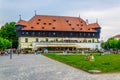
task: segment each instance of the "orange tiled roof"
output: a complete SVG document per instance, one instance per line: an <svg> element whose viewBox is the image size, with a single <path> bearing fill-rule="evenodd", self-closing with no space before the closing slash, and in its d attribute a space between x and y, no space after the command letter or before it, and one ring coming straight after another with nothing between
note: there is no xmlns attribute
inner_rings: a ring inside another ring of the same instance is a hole
<svg viewBox="0 0 120 80"><path fill-rule="evenodd" d="M19 20L16 25L19 25L28 26L28 25L27 21L23 20Z"/></svg>
<svg viewBox="0 0 120 80"><path fill-rule="evenodd" d="M17 22L17 25L21 25L26 26L21 29L24 30L36 30L51 31L71 31L86 32L95 32L97 31L92 28L96 28L100 27L99 24L95 23L94 23L87 25L85 21L82 19L78 17L74 17L62 16L55 16L41 15L37 15L33 17L28 21L21 20Z"/></svg>
<svg viewBox="0 0 120 80"><path fill-rule="evenodd" d="M115 38L120 38L120 34L115 36L113 37Z"/></svg>

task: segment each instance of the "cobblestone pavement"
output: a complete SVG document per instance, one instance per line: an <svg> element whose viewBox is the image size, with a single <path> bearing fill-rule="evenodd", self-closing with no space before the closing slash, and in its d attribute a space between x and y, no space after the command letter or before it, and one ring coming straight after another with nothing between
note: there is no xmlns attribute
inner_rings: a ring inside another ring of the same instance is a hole
<svg viewBox="0 0 120 80"><path fill-rule="evenodd" d="M38 55L29 54L25 55L13 55L13 57L10 61L9 56L0 56L0 80L120 80L120 73L116 73L102 74L90 74L81 70L79 70L64 64L53 60L41 55Z"/></svg>

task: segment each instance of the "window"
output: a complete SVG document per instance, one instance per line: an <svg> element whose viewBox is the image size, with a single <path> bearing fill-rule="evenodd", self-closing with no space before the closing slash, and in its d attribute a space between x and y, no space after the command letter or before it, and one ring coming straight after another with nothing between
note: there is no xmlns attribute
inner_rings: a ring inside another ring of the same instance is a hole
<svg viewBox="0 0 120 80"><path fill-rule="evenodd" d="M33 29L35 27L32 26L31 28Z"/></svg>
<svg viewBox="0 0 120 80"><path fill-rule="evenodd" d="M55 29L55 27L52 27L52 29Z"/></svg>
<svg viewBox="0 0 120 80"><path fill-rule="evenodd" d="M83 24L80 25L83 26Z"/></svg>
<svg viewBox="0 0 120 80"><path fill-rule="evenodd" d="M38 24L40 23L35 23Z"/></svg>
<svg viewBox="0 0 120 80"><path fill-rule="evenodd" d="M82 28L79 29L82 30Z"/></svg>
<svg viewBox="0 0 120 80"><path fill-rule="evenodd" d="M36 38L36 42L38 42L38 38Z"/></svg>
<svg viewBox="0 0 120 80"><path fill-rule="evenodd" d="M32 35L36 34L34 33L36 32L32 32Z"/></svg>
<svg viewBox="0 0 120 80"><path fill-rule="evenodd" d="M95 36L94 32L93 35L94 36Z"/></svg>
<svg viewBox="0 0 120 80"><path fill-rule="evenodd" d="M66 22L69 22L69 20L66 20Z"/></svg>
<svg viewBox="0 0 120 80"><path fill-rule="evenodd" d="M44 29L44 27L41 28Z"/></svg>
<svg viewBox="0 0 120 80"><path fill-rule="evenodd" d="M73 31L75 28L72 28Z"/></svg>
<svg viewBox="0 0 120 80"><path fill-rule="evenodd" d="M39 35L42 33L38 32Z"/></svg>
<svg viewBox="0 0 120 80"><path fill-rule="evenodd" d="M81 23L83 23L82 20Z"/></svg>
<svg viewBox="0 0 120 80"><path fill-rule="evenodd" d="M51 23L48 24L51 25Z"/></svg>
<svg viewBox="0 0 120 80"><path fill-rule="evenodd" d="M71 26L71 24L68 25Z"/></svg>
<svg viewBox="0 0 120 80"><path fill-rule="evenodd" d="M88 33L88 36L90 36L90 33Z"/></svg>
<svg viewBox="0 0 120 80"><path fill-rule="evenodd" d="M55 21L57 20L53 19L54 22L57 22Z"/></svg>
<svg viewBox="0 0 120 80"><path fill-rule="evenodd" d="M46 42L48 42L48 38L46 38Z"/></svg>
<svg viewBox="0 0 120 80"><path fill-rule="evenodd" d="M85 32L84 35L85 36L86 36Z"/></svg>
<svg viewBox="0 0 120 80"><path fill-rule="evenodd" d="M70 36L74 35L72 34L74 33L70 33Z"/></svg>
<svg viewBox="0 0 120 80"><path fill-rule="evenodd" d="M24 32L21 33L24 34Z"/></svg>
<svg viewBox="0 0 120 80"><path fill-rule="evenodd" d="M28 35L28 32L25 33Z"/></svg>
<svg viewBox="0 0 120 80"><path fill-rule="evenodd" d="M28 38L25 38L25 42L28 42Z"/></svg>
<svg viewBox="0 0 120 80"><path fill-rule="evenodd" d="M79 24L76 25L79 26Z"/></svg>
<svg viewBox="0 0 120 80"><path fill-rule="evenodd" d="M81 33L78 34L81 36Z"/></svg>
<svg viewBox="0 0 120 80"><path fill-rule="evenodd" d="M38 21L41 21L41 19L38 19Z"/></svg>
<svg viewBox="0 0 120 80"><path fill-rule="evenodd" d="M53 36L54 35L57 33L53 32Z"/></svg>
<svg viewBox="0 0 120 80"><path fill-rule="evenodd" d="M90 29L91 28L87 29L90 30Z"/></svg>
<svg viewBox="0 0 120 80"><path fill-rule="evenodd" d="M42 23L45 25L46 25L46 23Z"/></svg>

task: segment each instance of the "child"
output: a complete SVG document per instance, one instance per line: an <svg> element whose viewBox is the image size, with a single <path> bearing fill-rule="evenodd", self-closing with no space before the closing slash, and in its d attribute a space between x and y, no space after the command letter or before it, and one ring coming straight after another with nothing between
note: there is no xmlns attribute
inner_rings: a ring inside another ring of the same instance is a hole
<svg viewBox="0 0 120 80"><path fill-rule="evenodd" d="M91 54L90 53L89 59L90 61L94 61L95 59L93 55Z"/></svg>

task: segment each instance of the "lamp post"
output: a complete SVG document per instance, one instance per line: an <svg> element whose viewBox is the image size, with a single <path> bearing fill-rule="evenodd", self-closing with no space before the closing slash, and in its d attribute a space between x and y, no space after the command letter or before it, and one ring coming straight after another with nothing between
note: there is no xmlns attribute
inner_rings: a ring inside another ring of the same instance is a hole
<svg viewBox="0 0 120 80"><path fill-rule="evenodd" d="M12 41L11 39L11 44L10 55L10 59L12 59Z"/></svg>

